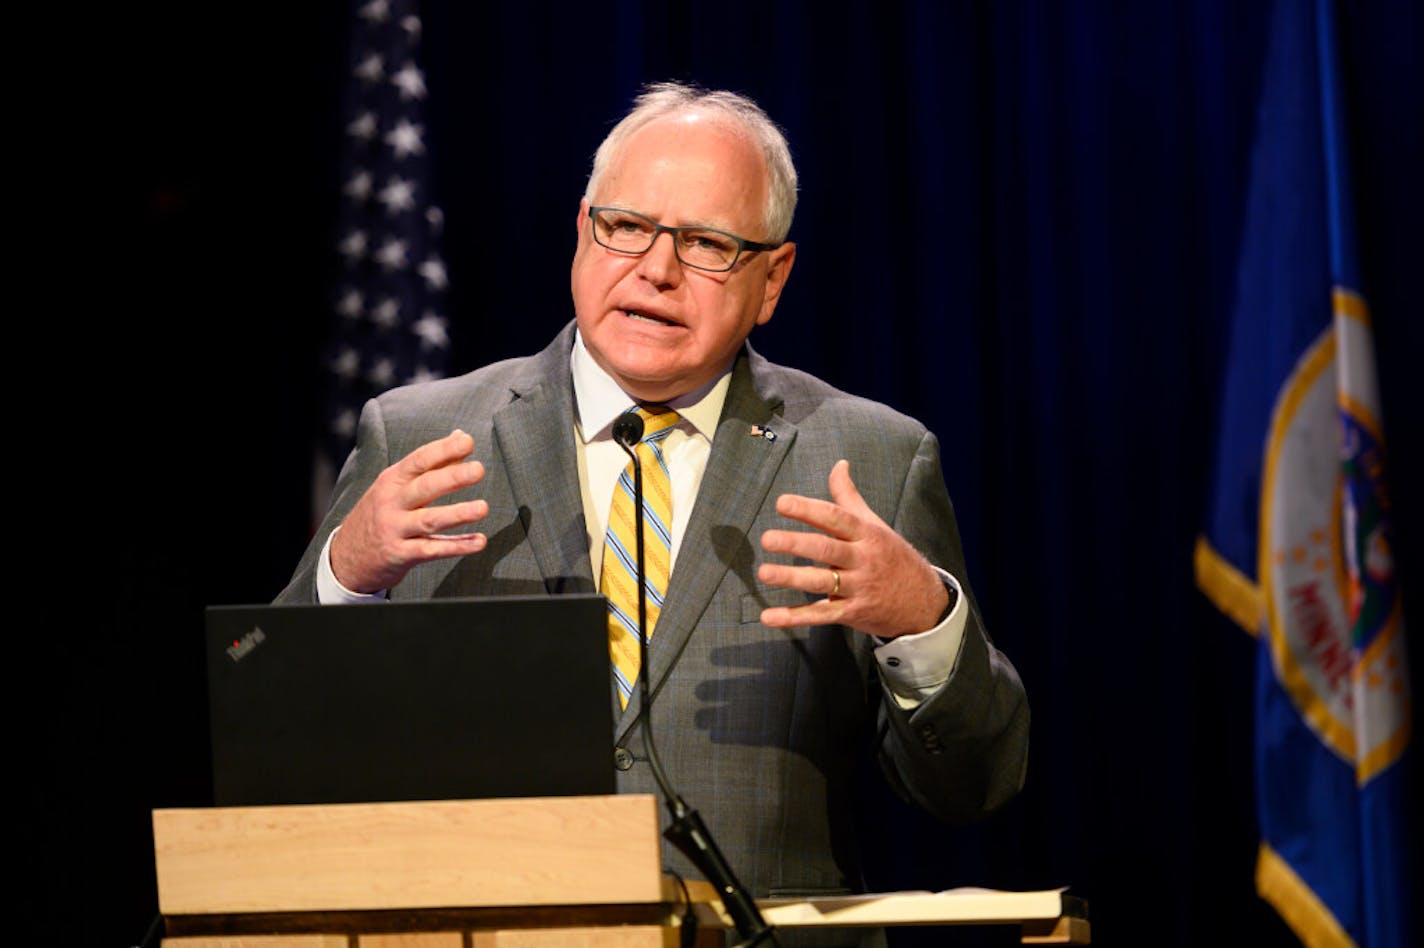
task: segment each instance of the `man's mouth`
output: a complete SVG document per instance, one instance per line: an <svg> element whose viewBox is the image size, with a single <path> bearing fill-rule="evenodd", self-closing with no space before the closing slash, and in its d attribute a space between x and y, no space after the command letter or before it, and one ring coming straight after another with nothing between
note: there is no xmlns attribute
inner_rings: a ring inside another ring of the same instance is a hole
<svg viewBox="0 0 1424 948"><path fill-rule="evenodd" d="M624 310L625 315L636 321L665 326L675 326L677 324L667 319L648 313L632 310Z"/></svg>

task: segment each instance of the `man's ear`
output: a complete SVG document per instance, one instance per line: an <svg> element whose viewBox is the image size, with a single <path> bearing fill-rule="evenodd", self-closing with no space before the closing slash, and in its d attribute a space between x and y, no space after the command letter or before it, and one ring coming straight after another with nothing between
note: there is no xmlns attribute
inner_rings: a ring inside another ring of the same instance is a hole
<svg viewBox="0 0 1424 948"><path fill-rule="evenodd" d="M794 243L788 242L783 244L775 250L769 252L769 266L762 306L756 321L756 325L763 325L770 321L795 261L796 247Z"/></svg>

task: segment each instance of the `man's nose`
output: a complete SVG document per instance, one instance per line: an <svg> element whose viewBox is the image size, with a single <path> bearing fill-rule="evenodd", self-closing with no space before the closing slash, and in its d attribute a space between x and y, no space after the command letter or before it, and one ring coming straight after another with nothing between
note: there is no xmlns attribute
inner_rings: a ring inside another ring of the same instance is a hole
<svg viewBox="0 0 1424 948"><path fill-rule="evenodd" d="M676 234L665 232L657 235L648 251L643 254L640 264L640 271L649 281L659 285L675 285L681 280L681 263L676 254Z"/></svg>

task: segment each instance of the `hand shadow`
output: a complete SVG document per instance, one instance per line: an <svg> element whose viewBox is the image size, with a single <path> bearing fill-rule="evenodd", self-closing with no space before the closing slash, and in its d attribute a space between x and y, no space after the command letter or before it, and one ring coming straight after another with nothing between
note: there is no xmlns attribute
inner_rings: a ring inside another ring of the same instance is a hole
<svg viewBox="0 0 1424 948"><path fill-rule="evenodd" d="M564 574L545 579L529 545L529 529L533 514L529 507L522 505L502 528L487 535L487 547L480 552L460 558L434 590L433 596L502 596L560 594L590 594L597 591L587 564L586 546L570 546L562 552L567 563L577 563L581 554L585 572L580 576L574 568ZM560 536L571 536L570 544L586 544L586 526L581 518L566 525Z"/></svg>
<svg viewBox="0 0 1424 948"><path fill-rule="evenodd" d="M710 733L713 743L738 743L822 752L832 740L843 740L850 731L868 735L867 673L873 673L857 650L849 647L860 634L838 627L767 628L759 623L760 611L771 606L796 606L814 598L803 592L768 586L756 579L756 551L743 530L718 525L711 530L712 550L746 590L740 601L740 623L734 628L718 628L706 654L706 662L718 671L696 684L694 727ZM783 708L786 714L762 712Z"/></svg>

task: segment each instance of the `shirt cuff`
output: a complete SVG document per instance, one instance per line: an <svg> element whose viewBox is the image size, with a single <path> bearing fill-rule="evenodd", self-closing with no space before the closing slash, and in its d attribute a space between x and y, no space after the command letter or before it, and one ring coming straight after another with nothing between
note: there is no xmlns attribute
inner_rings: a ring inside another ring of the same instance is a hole
<svg viewBox="0 0 1424 948"><path fill-rule="evenodd" d="M877 646L874 651L883 682L902 709L912 710L945 684L958 658L968 614L966 598L958 581L944 570L934 567L944 583L956 592L956 603L944 620L928 631L896 637Z"/></svg>
<svg viewBox="0 0 1424 948"><path fill-rule="evenodd" d="M360 604L387 601L387 592L383 590L370 594L357 593L348 589L337 580L330 564L330 548L332 539L340 528L339 525L327 538L319 555L316 572L316 587L318 604Z"/></svg>

